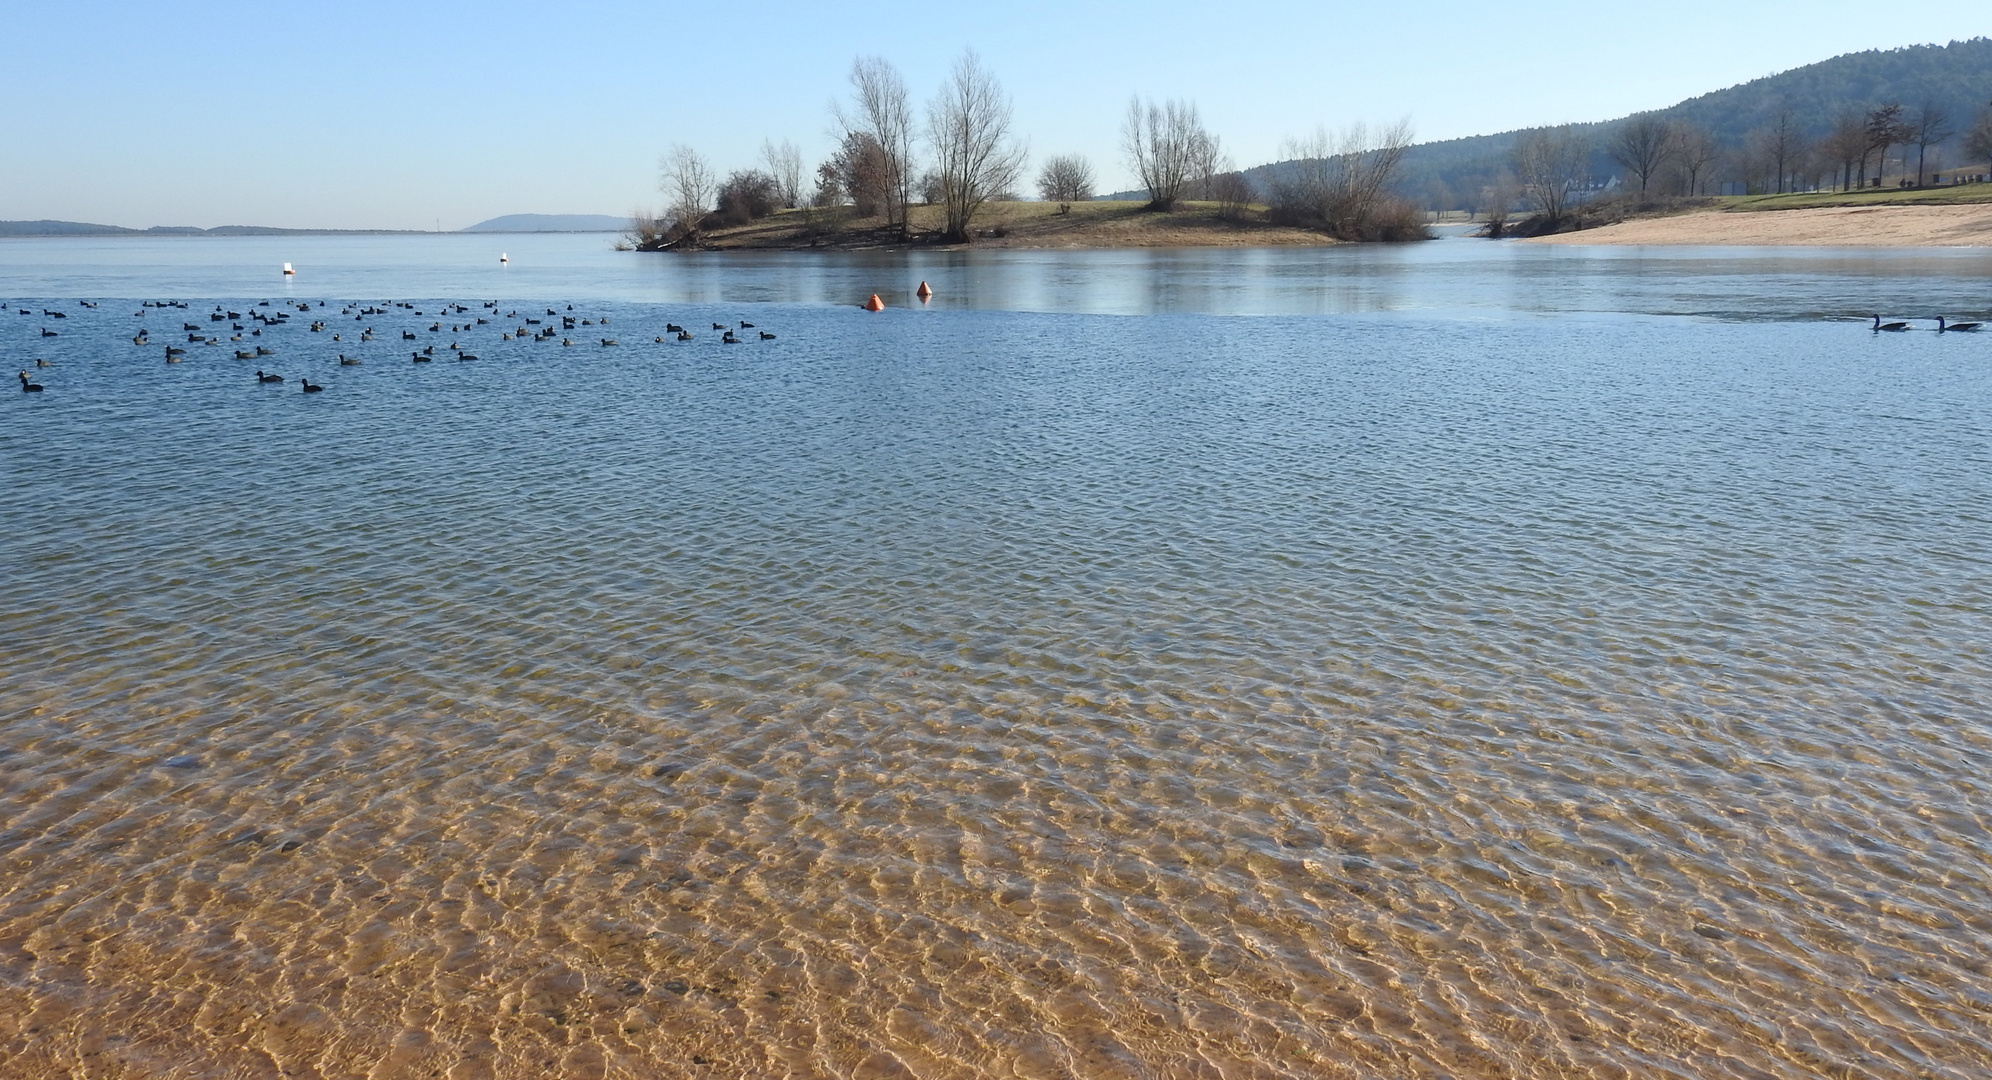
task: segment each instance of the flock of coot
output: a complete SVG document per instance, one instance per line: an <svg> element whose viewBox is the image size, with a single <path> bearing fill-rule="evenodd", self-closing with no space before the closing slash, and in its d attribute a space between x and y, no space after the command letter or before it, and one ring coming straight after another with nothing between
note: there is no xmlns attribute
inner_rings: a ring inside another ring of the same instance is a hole
<svg viewBox="0 0 1992 1080"><path fill-rule="evenodd" d="M159 334L185 334L185 340L158 340L166 364L180 364L190 357L189 349L214 349L237 360L258 360L278 356L271 343L283 336L304 333L326 335L331 343L359 345L374 342L382 325L402 342L428 342L409 351L410 363L424 364L443 357L465 362L479 359L469 348L484 342L517 341L603 348L620 346L619 339L601 333L612 323L609 316L576 315L570 303L563 311L547 306L543 314L523 315L516 308L501 315L498 301L484 301L477 310L456 302L442 302L432 314L413 301L382 301L375 304L346 303L333 315L328 301L287 300L263 300L237 310L218 304L202 318L192 314L188 301L143 301L132 317L144 319L170 310L179 321L178 331L158 330ZM777 336L743 320L736 325L711 323L724 346L773 341ZM666 334L653 338L657 345L693 341L697 336L679 324L665 323ZM63 321L69 314L59 310L16 307L18 315ZM153 348L156 327L142 323L131 340L134 347ZM283 375L257 369L253 375L259 384L284 384ZM369 358L336 351L339 366L356 366ZM43 391L24 369L19 376L23 392ZM301 377L302 393L320 393L327 387ZM58 339L64 332L43 325L39 336ZM77 301L83 308L96 309L97 302ZM52 367L48 361L37 359L37 367ZM578 341L572 335L578 331L588 340Z"/></svg>

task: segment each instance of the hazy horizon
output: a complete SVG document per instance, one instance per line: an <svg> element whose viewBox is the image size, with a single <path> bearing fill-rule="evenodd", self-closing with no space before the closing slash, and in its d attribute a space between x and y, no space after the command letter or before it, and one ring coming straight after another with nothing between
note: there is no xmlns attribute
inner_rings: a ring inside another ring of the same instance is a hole
<svg viewBox="0 0 1992 1080"><path fill-rule="evenodd" d="M1016 128L1034 154L1086 153L1105 192L1134 186L1118 152L1118 122L1130 94L1192 98L1240 167L1278 159L1282 140L1324 126L1411 117L1423 142L1553 123L1610 119L1850 52L1968 38L1987 29L1967 8L1918 1L1892 11L1888 26L1918 29L1879 38L1865 8L1838 3L1735 11L1703 2L1658 17L1561 3L1489 29L1485 8L1442 2L1416 22L1374 11L1334 12L1298 5L1267 5L1220 20L1183 5L1150 6L1131 18L1023 4L998 22L943 8L901 21L868 22L801 5L779 5L751 24L709 27L699 15L602 2L550 16L524 4L286 12L280 20L245 4L202 4L171 21L133 3L105 2L16 12L16 40L36 43L0 73L0 91L19 105L8 154L0 156L0 219L80 221L129 227L249 225L339 229L456 229L508 214L618 214L658 205L657 159L674 142L695 146L723 171L755 164L763 138L794 140L812 168L830 149L828 103L844 96L852 57L875 53L898 65L921 105L964 45L977 48L1016 103ZM1527 43L1552 32L1583 37L1584 49L1543 50ZM1267 41L1322 43L1277 53Z"/></svg>

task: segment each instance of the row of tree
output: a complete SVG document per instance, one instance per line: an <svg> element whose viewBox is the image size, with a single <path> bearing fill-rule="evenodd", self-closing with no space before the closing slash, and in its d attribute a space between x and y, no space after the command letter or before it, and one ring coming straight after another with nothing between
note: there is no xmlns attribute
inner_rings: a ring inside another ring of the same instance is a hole
<svg viewBox="0 0 1992 1080"><path fill-rule="evenodd" d="M1904 186L1920 186L1933 181L1930 152L1960 134L1952 113L1938 102L1928 101L1912 110L1893 102L1873 109L1841 113L1822 137L1809 136L1789 103L1781 106L1768 124L1747 133L1741 145L1729 148L1732 170L1751 189L1775 193L1832 186L1847 190L1882 185L1892 150L1897 150L1897 182ZM1641 133L1660 123L1650 117L1637 117L1622 124L1609 143L1612 159L1632 170L1631 160L1645 137ZM1987 108L1962 132L1965 156L1972 160L1992 159L1992 108Z"/></svg>
<svg viewBox="0 0 1992 1080"><path fill-rule="evenodd" d="M1947 110L1928 104L1913 112L1891 104L1842 118L1824 138L1807 138L1788 109L1748 136L1742 147L1723 147L1706 127L1645 113L1621 122L1603 139L1603 154L1622 170L1623 188L1643 195L1702 195L1721 169L1746 177L1750 190L1780 193L1835 185L1846 191L1881 184L1891 149L1899 149L1897 183L1915 187L1933 179L1929 152L1957 134ZM1479 197L1499 236L1509 208L1523 201L1550 227L1562 222L1576 200L1602 187L1593 173L1593 143L1580 128L1570 126L1522 132L1517 138L1509 162L1510 169ZM1992 107L1987 107L1963 133L1964 151L1971 161L1992 161Z"/></svg>
<svg viewBox="0 0 1992 1080"><path fill-rule="evenodd" d="M968 50L958 59L919 123L907 85L889 61L861 56L850 69L850 99L831 106L836 148L816 169L807 191L802 155L790 141L764 143L761 163L720 177L701 154L680 143L663 160L663 187L669 206L662 217L637 214L637 239L642 247L692 246L712 226L745 224L784 208L815 210L849 205L859 219L876 219L902 240L912 240L912 206L941 206L943 242L969 241L974 221L988 202L1013 200L1024 176L1028 150L1013 134L1011 101L977 54ZM1268 192L1258 192L1223 152L1220 139L1206 128L1193 101L1131 99L1121 130L1123 154L1148 195L1148 209L1166 212L1191 199L1215 203L1221 215L1238 220L1262 194L1271 202L1270 218L1352 239L1395 239L1424 234L1415 210L1389 190L1412 136L1408 121L1375 132L1359 125L1332 139L1325 130L1288 146L1302 165ZM1040 197L1068 212L1073 203L1092 199L1095 177L1084 156L1066 153L1046 160L1034 183Z"/></svg>
<svg viewBox="0 0 1992 1080"><path fill-rule="evenodd" d="M644 247L696 242L702 231L717 224L742 224L784 208L818 208L854 203L861 217L883 217L887 227L910 239L910 207L920 202L944 206L944 236L965 241L975 215L988 200L1007 192L1019 180L1026 161L1025 147L1011 136L1012 110L1007 94L974 52L968 50L957 62L926 110L924 127L918 122L906 82L889 62L877 57L858 58L851 71L852 100L833 106L832 117L840 138L833 154L816 168L814 189L805 191L803 158L792 142L765 142L760 167L737 170L723 178L691 146L674 145L663 161L663 186L668 205L663 217L638 216L637 227ZM923 138L932 151L932 168L921 171L915 153Z"/></svg>

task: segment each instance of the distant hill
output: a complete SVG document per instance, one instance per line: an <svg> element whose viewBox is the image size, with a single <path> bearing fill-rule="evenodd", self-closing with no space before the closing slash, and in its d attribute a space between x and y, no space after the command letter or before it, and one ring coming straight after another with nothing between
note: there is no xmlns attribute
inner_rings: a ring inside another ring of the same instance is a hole
<svg viewBox="0 0 1992 1080"><path fill-rule="evenodd" d="M1770 124L1783 108L1789 107L1799 128L1812 140L1827 134L1837 117L1899 102L1912 112L1927 101L1949 112L1954 130L1960 132L1992 101L1992 38L1981 37L1963 41L1847 54L1705 94L1646 114L1707 127L1726 149L1741 149L1754 131ZM1407 153L1396 185L1400 192L1428 208L1458 208L1501 177L1519 136L1537 128L1419 144ZM1604 137L1625 118L1571 125L1594 142L1592 174L1607 178L1621 171L1603 151ZM1244 170L1244 175L1262 195L1292 162L1280 161ZM1961 165L1953 137L1942 160ZM1146 199L1146 192L1123 192L1101 197Z"/></svg>
<svg viewBox="0 0 1992 1080"><path fill-rule="evenodd" d="M1981 37L1963 41L1847 54L1705 94L1647 114L1706 127L1726 150L1741 150L1753 132L1769 125L1788 106L1799 129L1811 140L1825 136L1838 116L1899 102L1912 112L1928 101L1949 113L1954 133L1963 131L1980 111L1992 103L1992 38ZM1474 192L1498 179L1517 140L1524 130L1416 145L1406 156L1398 187L1405 194L1431 207L1462 205L1459 195ZM1621 171L1603 151L1602 142L1623 118L1572 126L1593 139L1593 175L1612 176ZM1284 162L1249 171L1255 183L1264 184ZM1959 165L1956 138L1948 141L1943 161ZM1723 171L1731 177L1736 173L1733 161Z"/></svg>
<svg viewBox="0 0 1992 1080"><path fill-rule="evenodd" d="M411 232L404 230L361 230L293 229L253 226L221 226L205 229L193 227L156 226L145 229L136 229L109 225L53 220L0 221L0 236L263 236L353 234L376 235Z"/></svg>
<svg viewBox="0 0 1992 1080"><path fill-rule="evenodd" d="M631 228L631 220L627 216L585 215L512 214L494 218L463 228L462 232L544 233L549 232L622 232Z"/></svg>
<svg viewBox="0 0 1992 1080"><path fill-rule="evenodd" d="M53 220L36 220L32 221L0 221L0 236L74 236L97 235L141 235L144 231L113 226Z"/></svg>

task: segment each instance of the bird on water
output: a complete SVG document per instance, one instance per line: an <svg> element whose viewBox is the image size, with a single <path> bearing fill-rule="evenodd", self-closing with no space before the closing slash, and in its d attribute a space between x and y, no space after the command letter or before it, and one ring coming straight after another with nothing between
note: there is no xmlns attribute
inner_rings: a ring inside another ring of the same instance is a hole
<svg viewBox="0 0 1992 1080"><path fill-rule="evenodd" d="M1945 318L1941 315L1936 318L1939 332L1977 332L1983 324L1979 322L1968 322L1947 324Z"/></svg>
<svg viewBox="0 0 1992 1080"><path fill-rule="evenodd" d="M1871 329L1878 332L1900 332L1908 329L1908 323L1901 321L1883 323L1879 314L1874 316L1874 324Z"/></svg>
<svg viewBox="0 0 1992 1080"><path fill-rule="evenodd" d="M269 384L280 383L284 382L284 378L280 375L270 374L266 374L259 369L255 373L259 383Z"/></svg>
<svg viewBox="0 0 1992 1080"><path fill-rule="evenodd" d="M311 393L322 392L325 388L321 385L311 384L307 377L301 378L302 388L304 393Z"/></svg>
<svg viewBox="0 0 1992 1080"><path fill-rule="evenodd" d="M43 385L32 382L27 372L23 370L18 373L23 392L42 392L44 389Z"/></svg>

